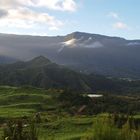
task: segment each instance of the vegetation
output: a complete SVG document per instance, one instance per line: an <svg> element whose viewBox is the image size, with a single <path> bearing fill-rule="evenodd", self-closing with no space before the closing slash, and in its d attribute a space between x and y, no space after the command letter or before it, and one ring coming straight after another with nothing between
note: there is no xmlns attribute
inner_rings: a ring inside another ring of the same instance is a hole
<svg viewBox="0 0 140 140"><path fill-rule="evenodd" d="M114 125L113 119L109 118L103 118L101 119L97 119L93 125L93 130L91 132L91 137L89 133L84 139L87 140L140 140L140 130L138 127L137 129L135 125L134 124L132 128L132 124L133 122L132 120L130 121L128 117L128 120L120 127L122 128L118 128L115 123Z"/></svg>
<svg viewBox="0 0 140 140"><path fill-rule="evenodd" d="M40 122L23 120L13 121L8 122L6 126L4 128L2 134L2 139L15 140L140 140L140 132L139 125L135 125L135 119L131 117L125 117L125 121L120 117L118 117L119 121L117 122L115 121L114 116L96 116L89 117L85 116L75 117L66 117L65 115L65 117L57 119L57 120L50 122L51 121L46 122L45 119ZM120 124L120 122L124 122L121 125ZM120 126L118 126L119 123Z"/></svg>
<svg viewBox="0 0 140 140"><path fill-rule="evenodd" d="M87 115L95 115L99 113L105 112L112 113L123 113L127 114L136 115L138 116L140 108L140 100L139 96L134 96L126 95L128 96L112 95L104 94L102 98L93 98L93 99L88 97L87 94L79 92L75 92L68 90L61 90L49 89L47 90L30 87L15 87L1 86L0 89L0 118L9 118L25 116L30 116L35 113L38 112L48 112L46 113L52 112L57 114L58 113L60 114L64 112L73 115L78 114L78 112L81 107L85 106L85 110L84 108L81 112L79 112L82 116L82 114Z"/></svg>
<svg viewBox="0 0 140 140"><path fill-rule="evenodd" d="M87 93L75 92L68 90L60 90L50 89L46 90L32 87L28 86L24 87L17 87L1 86L0 89L0 135L2 140L5 140L8 136L9 140L35 140L35 138L31 139L31 136L39 139L36 140L106 140L124 140L131 137L131 140L139 140L139 129L140 121L139 112L140 108L139 96L135 95L134 96L130 95L115 95L103 94L103 97L99 98L88 98ZM133 118L128 116L133 114Z"/></svg>
<svg viewBox="0 0 140 140"><path fill-rule="evenodd" d="M36 127L34 122L31 121L27 124L29 125L24 125L22 121L23 120L19 120L16 122L9 121L4 128L3 133L2 139L5 140L38 140L38 138L37 127Z"/></svg>

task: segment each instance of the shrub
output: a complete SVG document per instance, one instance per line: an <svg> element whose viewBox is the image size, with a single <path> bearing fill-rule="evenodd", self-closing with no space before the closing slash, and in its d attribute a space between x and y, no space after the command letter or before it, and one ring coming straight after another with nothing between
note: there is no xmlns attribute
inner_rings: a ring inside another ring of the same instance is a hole
<svg viewBox="0 0 140 140"><path fill-rule="evenodd" d="M38 135L36 127L34 122L31 121L29 122L28 127L24 127L28 125L25 125L24 125L22 120L17 120L19 121L14 122L16 121L8 121L8 122L5 127L3 131L3 134L2 139L5 140L38 140Z"/></svg>

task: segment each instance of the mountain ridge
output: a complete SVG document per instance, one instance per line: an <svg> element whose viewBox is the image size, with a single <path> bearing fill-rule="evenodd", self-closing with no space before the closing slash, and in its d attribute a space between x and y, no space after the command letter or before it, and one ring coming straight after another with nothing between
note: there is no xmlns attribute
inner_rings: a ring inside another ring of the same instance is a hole
<svg viewBox="0 0 140 140"><path fill-rule="evenodd" d="M104 37L117 38L118 38L131 41L140 41L140 39L136 38L138 39L130 39L123 37L121 37L113 35L100 34L96 33L83 32L79 31L75 31L67 34L61 35L39 35L25 34L21 34L7 33L0 33L0 36L9 36L7 35L12 36L22 36L37 37L65 37L71 35L81 34L96 35Z"/></svg>

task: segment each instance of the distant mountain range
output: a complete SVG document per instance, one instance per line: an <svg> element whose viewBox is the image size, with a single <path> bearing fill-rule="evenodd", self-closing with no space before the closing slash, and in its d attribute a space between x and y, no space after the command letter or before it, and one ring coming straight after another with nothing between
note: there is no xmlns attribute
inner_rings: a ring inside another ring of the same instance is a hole
<svg viewBox="0 0 140 140"><path fill-rule="evenodd" d="M0 34L0 63L6 63L16 61L17 59L24 61L36 57L40 55L47 56L51 60L56 63L69 67L79 72L88 73L92 73L101 74L110 77L129 78L136 79L140 79L140 40L127 40L123 38L116 37L112 37L101 35L85 33L75 32L65 36L46 37L36 36L16 35ZM2 58L5 57L6 61Z"/></svg>

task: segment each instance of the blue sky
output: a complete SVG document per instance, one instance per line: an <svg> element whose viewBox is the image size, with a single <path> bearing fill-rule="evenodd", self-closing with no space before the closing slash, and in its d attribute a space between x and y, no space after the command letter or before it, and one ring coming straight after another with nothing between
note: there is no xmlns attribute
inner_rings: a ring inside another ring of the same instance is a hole
<svg viewBox="0 0 140 140"><path fill-rule="evenodd" d="M64 35L76 31L87 32L107 35L124 37L128 39L140 39L140 20L139 16L140 12L140 0L4 0L0 2L0 32L5 33L23 34L40 35Z"/></svg>

